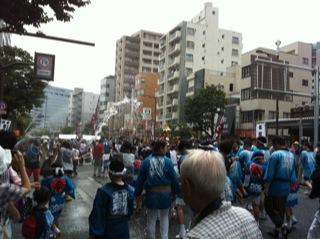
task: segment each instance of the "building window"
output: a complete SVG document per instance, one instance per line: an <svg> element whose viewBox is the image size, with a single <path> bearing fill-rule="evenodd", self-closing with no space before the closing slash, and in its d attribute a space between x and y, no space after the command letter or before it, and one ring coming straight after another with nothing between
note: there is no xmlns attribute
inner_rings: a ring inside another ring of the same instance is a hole
<svg viewBox="0 0 320 239"><path fill-rule="evenodd" d="M289 72L289 77L292 78L293 78L294 75L293 72Z"/></svg>
<svg viewBox="0 0 320 239"><path fill-rule="evenodd" d="M194 49L194 42L190 41L187 41L187 48L192 49Z"/></svg>
<svg viewBox="0 0 320 239"><path fill-rule="evenodd" d="M207 34L206 33L205 29L203 32L203 35Z"/></svg>
<svg viewBox="0 0 320 239"><path fill-rule="evenodd" d="M249 123L253 121L253 112L251 111L245 111L241 112L241 122L244 123Z"/></svg>
<svg viewBox="0 0 320 239"><path fill-rule="evenodd" d="M192 68L186 68L186 72L187 76L191 75L193 71Z"/></svg>
<svg viewBox="0 0 320 239"><path fill-rule="evenodd" d="M152 43L150 42L143 42L143 45L146 47L152 47Z"/></svg>
<svg viewBox="0 0 320 239"><path fill-rule="evenodd" d="M233 84L231 84L233 83L229 84L229 91L232 92L233 92Z"/></svg>
<svg viewBox="0 0 320 239"><path fill-rule="evenodd" d="M223 76L224 75L223 72L220 72L220 76Z"/></svg>
<svg viewBox="0 0 320 239"><path fill-rule="evenodd" d="M221 51L224 51L224 47L221 47Z"/></svg>
<svg viewBox="0 0 320 239"><path fill-rule="evenodd" d="M152 56L152 51L143 50L143 54L148 56Z"/></svg>
<svg viewBox="0 0 320 239"><path fill-rule="evenodd" d="M269 111L268 119L275 119L276 117L276 111Z"/></svg>
<svg viewBox="0 0 320 239"><path fill-rule="evenodd" d="M239 54L239 53L238 49L232 49L232 56L238 56Z"/></svg>
<svg viewBox="0 0 320 239"><path fill-rule="evenodd" d="M232 66L238 65L238 62L236 61L232 61L232 65L231 63Z"/></svg>
<svg viewBox="0 0 320 239"><path fill-rule="evenodd" d="M202 58L203 62L205 60L205 56L203 56Z"/></svg>
<svg viewBox="0 0 320 239"><path fill-rule="evenodd" d="M224 34L220 37L223 39L224 39L225 35Z"/></svg>
<svg viewBox="0 0 320 239"><path fill-rule="evenodd" d="M243 67L242 70L242 79L245 78L252 76L251 75L250 70L250 66L245 66L247 67Z"/></svg>
<svg viewBox="0 0 320 239"><path fill-rule="evenodd" d="M205 43L203 43L202 46L202 48L205 48Z"/></svg>
<svg viewBox="0 0 320 239"><path fill-rule="evenodd" d="M215 15L215 11L212 11L212 15Z"/></svg>
<svg viewBox="0 0 320 239"><path fill-rule="evenodd" d="M159 44L154 44L154 48L158 49L159 48Z"/></svg>
<svg viewBox="0 0 320 239"><path fill-rule="evenodd" d="M308 65L309 63L309 59L305 57L302 58L303 62L304 65Z"/></svg>
<svg viewBox="0 0 320 239"><path fill-rule="evenodd" d="M195 29L191 28L187 28L187 35L189 35L194 36L195 34Z"/></svg>
<svg viewBox="0 0 320 239"><path fill-rule="evenodd" d="M304 79L302 81L302 86L308 86L308 80Z"/></svg>
<svg viewBox="0 0 320 239"><path fill-rule="evenodd" d="M221 62L222 65L224 62L223 58L220 62Z"/></svg>
<svg viewBox="0 0 320 239"><path fill-rule="evenodd" d="M287 112L283 112L283 118L290 118L290 113Z"/></svg>
<svg viewBox="0 0 320 239"><path fill-rule="evenodd" d="M191 54L186 54L186 61L194 62L193 61L193 55Z"/></svg>
<svg viewBox="0 0 320 239"><path fill-rule="evenodd" d="M234 36L232 38L232 43L235 44L239 44L239 38Z"/></svg>
<svg viewBox="0 0 320 239"><path fill-rule="evenodd" d="M245 88L247 89L242 89L241 92L241 100L245 101L243 100L249 100L251 97L251 89L249 88Z"/></svg>
<svg viewBox="0 0 320 239"><path fill-rule="evenodd" d="M153 68L153 72L158 72L158 69L157 68Z"/></svg>

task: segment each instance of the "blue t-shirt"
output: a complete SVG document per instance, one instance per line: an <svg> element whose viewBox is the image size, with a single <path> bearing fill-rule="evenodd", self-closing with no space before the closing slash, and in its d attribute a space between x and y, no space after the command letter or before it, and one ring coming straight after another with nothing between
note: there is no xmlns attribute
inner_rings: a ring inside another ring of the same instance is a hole
<svg viewBox="0 0 320 239"><path fill-rule="evenodd" d="M271 154L266 170L264 178L265 182L270 183L268 193L271 196L275 196L280 197L287 196L290 192L290 184L296 181L296 177L294 165L294 157L292 153L285 149L281 149L276 151Z"/></svg>

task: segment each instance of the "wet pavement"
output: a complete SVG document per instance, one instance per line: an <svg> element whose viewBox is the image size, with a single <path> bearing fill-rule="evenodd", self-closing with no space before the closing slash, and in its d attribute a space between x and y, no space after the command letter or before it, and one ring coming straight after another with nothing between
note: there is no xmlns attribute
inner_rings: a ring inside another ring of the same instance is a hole
<svg viewBox="0 0 320 239"><path fill-rule="evenodd" d="M102 184L106 182L106 179L92 177L92 165L87 165L79 168L79 176L74 179L77 186L76 200L66 203L66 204L59 221L63 239L84 239L89 237L88 230L88 217L91 211L94 198L97 190ZM294 230L289 234L289 238L306 238L308 229L313 219L314 214L320 203L316 200L310 200L307 196L303 194L303 188L299 194L299 205L293 210L299 222ZM146 223L146 217L143 213L138 215L134 214L130 222L130 234L132 239L143 239L144 231ZM272 238L267 235L267 232L272 230L272 224L269 219L261 222L260 225L264 238ZM176 221L171 220L169 238L175 238L178 232L178 226ZM21 225L17 224L14 227L14 232L13 239L22 239L21 235Z"/></svg>

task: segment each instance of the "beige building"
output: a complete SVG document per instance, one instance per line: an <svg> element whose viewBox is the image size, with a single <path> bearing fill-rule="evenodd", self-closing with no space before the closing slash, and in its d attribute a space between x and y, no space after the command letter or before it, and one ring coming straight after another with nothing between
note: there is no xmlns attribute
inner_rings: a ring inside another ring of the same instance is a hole
<svg viewBox="0 0 320 239"><path fill-rule="evenodd" d="M143 30L142 30L130 36L124 36L117 41L116 52L116 64L115 68L116 84L116 101L119 101L126 97L130 98L134 89L135 83L135 78L138 73L145 72L158 72L158 68L160 51L159 46L160 42L161 34Z"/></svg>
<svg viewBox="0 0 320 239"><path fill-rule="evenodd" d="M255 128L257 123L276 119L276 101L278 98L279 106L279 119L286 118L290 118L290 110L298 105L310 103L311 98L306 96L312 94L312 73L311 69L312 63L312 44L297 42L292 44L282 47L278 52L270 49L258 48L248 52L242 55L241 89L240 116L239 128L235 130L237 135L242 136L255 137ZM271 128L267 135L275 134L275 130Z"/></svg>

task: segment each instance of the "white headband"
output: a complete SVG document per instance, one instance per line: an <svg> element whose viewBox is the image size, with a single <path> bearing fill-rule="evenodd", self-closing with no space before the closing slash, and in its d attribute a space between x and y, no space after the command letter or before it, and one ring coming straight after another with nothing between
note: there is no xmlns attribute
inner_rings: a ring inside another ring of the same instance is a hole
<svg viewBox="0 0 320 239"><path fill-rule="evenodd" d="M121 176L125 175L125 174L127 170L125 167L121 172L117 172L110 170L109 169L109 173L115 176Z"/></svg>

